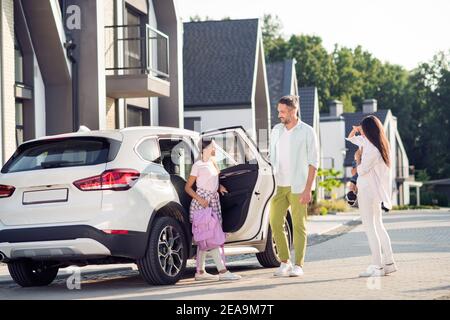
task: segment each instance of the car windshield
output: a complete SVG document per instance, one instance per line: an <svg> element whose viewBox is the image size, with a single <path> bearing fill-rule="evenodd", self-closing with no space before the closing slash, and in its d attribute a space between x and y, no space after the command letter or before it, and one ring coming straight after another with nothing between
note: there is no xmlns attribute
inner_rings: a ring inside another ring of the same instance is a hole
<svg viewBox="0 0 450 320"><path fill-rule="evenodd" d="M110 151L111 141L105 138L93 137L79 137L75 138L67 138L51 140L41 140L21 145L14 155L5 165L2 170L2 173L12 173L16 172L38 170L67 167L97 165L108 162L111 156Z"/></svg>

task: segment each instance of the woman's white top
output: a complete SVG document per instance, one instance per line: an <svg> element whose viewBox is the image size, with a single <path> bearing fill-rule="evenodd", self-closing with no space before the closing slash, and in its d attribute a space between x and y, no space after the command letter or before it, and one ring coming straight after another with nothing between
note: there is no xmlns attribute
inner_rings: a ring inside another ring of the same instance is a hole
<svg viewBox="0 0 450 320"><path fill-rule="evenodd" d="M196 184L197 188L203 189L208 191L217 192L219 187L219 173L213 162L210 160L206 162L199 160L194 163L190 175L196 177Z"/></svg>
<svg viewBox="0 0 450 320"><path fill-rule="evenodd" d="M391 209L392 207L391 197L392 193L391 176L391 171L384 161L378 149L365 137L360 135L356 137L356 135L351 138L347 138L348 141L363 149L362 154L361 163L357 167L357 171L358 175L357 184L359 192L369 192L374 195L376 200L382 202L387 209Z"/></svg>

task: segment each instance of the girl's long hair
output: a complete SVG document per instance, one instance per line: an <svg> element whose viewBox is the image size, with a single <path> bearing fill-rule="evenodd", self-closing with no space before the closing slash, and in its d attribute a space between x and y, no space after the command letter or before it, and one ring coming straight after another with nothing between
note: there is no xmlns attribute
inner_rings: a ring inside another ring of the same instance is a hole
<svg viewBox="0 0 450 320"><path fill-rule="evenodd" d="M204 137L199 141L198 145L199 153L197 161L202 159L203 150L207 148L209 146L214 142L214 139L208 137Z"/></svg>
<svg viewBox="0 0 450 320"><path fill-rule="evenodd" d="M390 168L390 147L389 142L384 131L381 121L375 116L371 115L363 119L361 123L361 126L366 137L379 151L386 165Z"/></svg>

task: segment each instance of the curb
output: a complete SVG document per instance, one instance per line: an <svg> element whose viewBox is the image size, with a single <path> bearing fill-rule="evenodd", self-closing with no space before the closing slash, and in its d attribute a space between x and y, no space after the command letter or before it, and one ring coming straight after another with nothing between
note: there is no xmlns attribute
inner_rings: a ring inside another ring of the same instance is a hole
<svg viewBox="0 0 450 320"><path fill-rule="evenodd" d="M360 216L358 216L351 220L328 229L324 232L312 234L308 236L307 241L307 246L317 245L332 239L346 234L354 228L362 223Z"/></svg>
<svg viewBox="0 0 450 320"><path fill-rule="evenodd" d="M314 233L308 234L308 237L313 237L320 236L333 231L343 226L353 225L356 221L360 221L361 219L361 217L359 216L355 216L354 218L350 220L336 225L318 233Z"/></svg>

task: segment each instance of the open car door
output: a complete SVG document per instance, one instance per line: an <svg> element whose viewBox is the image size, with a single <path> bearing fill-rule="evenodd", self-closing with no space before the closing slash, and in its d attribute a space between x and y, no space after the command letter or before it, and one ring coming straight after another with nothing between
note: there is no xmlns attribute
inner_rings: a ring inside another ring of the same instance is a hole
<svg viewBox="0 0 450 320"><path fill-rule="evenodd" d="M228 193L220 196L224 231L231 234L227 240L228 243L256 240L260 240L263 232L264 218L269 207L269 201L275 190L275 183L271 165L260 153L254 141L250 138L242 127L230 127L204 132L199 138L206 137L214 139L216 146L216 161L221 171L219 183L226 187Z"/></svg>

